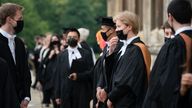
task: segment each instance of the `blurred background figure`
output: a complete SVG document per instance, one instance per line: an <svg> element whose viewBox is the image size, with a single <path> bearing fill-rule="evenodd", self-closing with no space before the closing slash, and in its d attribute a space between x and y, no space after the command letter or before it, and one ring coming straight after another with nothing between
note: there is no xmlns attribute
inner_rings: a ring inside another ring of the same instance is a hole
<svg viewBox="0 0 192 108"><path fill-rule="evenodd" d="M38 73L39 61L38 61L41 48L42 48L43 43L42 42L42 37L44 36L40 35L36 35L38 36L35 36L34 43L35 41L35 47L33 51L33 59L32 59L35 66L35 71L34 69L35 73L34 71L35 76L35 80L32 86L32 88L34 88L35 90L38 81L37 77L38 79Z"/></svg>
<svg viewBox="0 0 192 108"><path fill-rule="evenodd" d="M170 39L173 38L174 38L174 31L167 21L166 21L163 26L162 29L163 27L164 34L164 38L165 42Z"/></svg>
<svg viewBox="0 0 192 108"><path fill-rule="evenodd" d="M78 30L80 34L80 39L79 44L78 44L80 48L83 48L87 50L87 52L88 50L91 55L92 57L92 61L94 65L96 61L96 59L95 54L92 48L88 45L87 40L87 39L89 35L89 30L85 28L79 28Z"/></svg>
<svg viewBox="0 0 192 108"><path fill-rule="evenodd" d="M60 46L60 50L63 51L66 47L67 49L68 44L67 46L67 33L69 29L69 28L64 27L62 30L62 37L60 41L61 45Z"/></svg>

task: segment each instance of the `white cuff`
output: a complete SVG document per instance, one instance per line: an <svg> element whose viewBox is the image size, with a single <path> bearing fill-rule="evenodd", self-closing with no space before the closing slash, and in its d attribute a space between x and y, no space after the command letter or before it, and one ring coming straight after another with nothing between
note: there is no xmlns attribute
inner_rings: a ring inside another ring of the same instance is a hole
<svg viewBox="0 0 192 108"><path fill-rule="evenodd" d="M30 98L29 97L25 97L24 100L28 100L26 101L30 102Z"/></svg>

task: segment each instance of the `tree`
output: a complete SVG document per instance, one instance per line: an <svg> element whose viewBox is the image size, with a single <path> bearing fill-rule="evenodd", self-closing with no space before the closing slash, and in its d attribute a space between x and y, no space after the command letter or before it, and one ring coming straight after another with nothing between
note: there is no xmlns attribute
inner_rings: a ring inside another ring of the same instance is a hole
<svg viewBox="0 0 192 108"><path fill-rule="evenodd" d="M92 44L91 45L96 47L95 35L97 30L99 29L99 25L97 23L95 19L99 16L106 16L106 0L12 0L6 1L8 0L2 0L2 2L12 2L20 4L25 7L24 14L25 27L23 31L19 36L23 37L30 48L34 45L33 40L34 36L38 34L43 34L47 32L52 32L61 33L61 29L64 27L75 27L79 28L80 27L84 27L90 29L91 36L88 39L88 43Z"/></svg>

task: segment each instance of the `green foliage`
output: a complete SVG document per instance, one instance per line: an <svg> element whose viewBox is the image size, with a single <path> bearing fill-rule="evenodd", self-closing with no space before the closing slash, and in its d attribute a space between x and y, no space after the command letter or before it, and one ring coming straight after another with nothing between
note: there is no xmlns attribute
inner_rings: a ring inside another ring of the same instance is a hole
<svg viewBox="0 0 192 108"><path fill-rule="evenodd" d="M23 37L24 38L27 45L31 48L34 46L33 37L38 34L43 34L46 32L52 32L61 33L61 29L64 27L78 27L76 28L82 27L89 28L91 33L89 38L88 39L88 44L89 42L92 46L96 47L95 34L99 27L95 19L99 16L106 16L106 0L1 0L2 3L8 2L12 2L20 4L25 7L24 14L25 27L23 31L19 36Z"/></svg>

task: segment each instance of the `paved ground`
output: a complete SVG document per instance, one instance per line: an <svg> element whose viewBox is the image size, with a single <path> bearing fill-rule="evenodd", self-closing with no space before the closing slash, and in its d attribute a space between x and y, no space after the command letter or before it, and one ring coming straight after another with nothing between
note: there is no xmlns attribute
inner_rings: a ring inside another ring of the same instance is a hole
<svg viewBox="0 0 192 108"><path fill-rule="evenodd" d="M41 105L42 96L42 92L38 90L34 89L31 89L31 98L32 98L30 103L28 107L29 108L52 108L52 106L48 107L43 107L42 103ZM32 74L31 73L32 79L32 84L33 84L35 79L34 76L33 72L31 72Z"/></svg>
<svg viewBox="0 0 192 108"><path fill-rule="evenodd" d="M31 89L32 100L31 101L29 105L29 108L43 108L41 104L42 94L41 92L37 90Z"/></svg>

